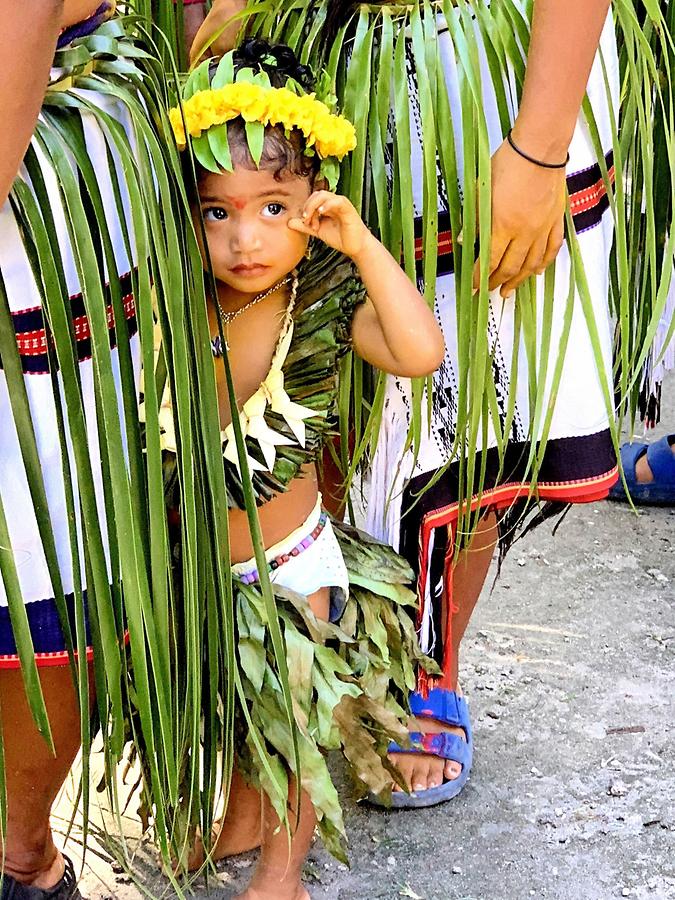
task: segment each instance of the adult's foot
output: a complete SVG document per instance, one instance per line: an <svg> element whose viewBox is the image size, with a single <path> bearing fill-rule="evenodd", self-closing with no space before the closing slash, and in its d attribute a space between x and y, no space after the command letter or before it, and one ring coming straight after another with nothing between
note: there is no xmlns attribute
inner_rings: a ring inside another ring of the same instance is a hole
<svg viewBox="0 0 675 900"><path fill-rule="evenodd" d="M17 898L26 896L52 898L56 900L83 900L77 885L77 877L72 861L58 852L54 863L49 863L37 875L34 871L29 877L26 872L14 875L10 873L9 867L4 867L2 897Z"/></svg>
<svg viewBox="0 0 675 900"><path fill-rule="evenodd" d="M415 793L440 786L445 782L456 780L462 772L462 764L453 760L445 760L435 755L422 753L389 753L389 759L397 767L410 791ZM409 731L427 734L449 733L454 734L466 741L466 734L462 727L455 727L432 718L422 717L409 720ZM392 790L397 791L404 790L396 783ZM456 692L458 696L463 696L459 686Z"/></svg>
<svg viewBox="0 0 675 900"><path fill-rule="evenodd" d="M654 482L654 474L649 464L646 451L637 461L635 467L636 482L645 484ZM675 456L675 442L670 444L671 450Z"/></svg>

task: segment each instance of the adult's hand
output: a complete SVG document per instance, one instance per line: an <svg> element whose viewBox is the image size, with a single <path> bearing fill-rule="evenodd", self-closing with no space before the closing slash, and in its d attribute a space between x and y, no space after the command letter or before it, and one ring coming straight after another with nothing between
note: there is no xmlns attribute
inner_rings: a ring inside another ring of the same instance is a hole
<svg viewBox="0 0 675 900"><path fill-rule="evenodd" d="M212 7L198 31L194 39L190 52L190 63L194 64L204 52L204 48L210 41L214 34L218 34L206 52L213 55L223 55L233 48L242 25L242 19L230 20L246 8L248 0L214 0Z"/></svg>
<svg viewBox="0 0 675 900"><path fill-rule="evenodd" d="M490 291L500 287L502 296L508 297L530 276L542 273L555 259L564 241L564 216L566 204L566 170L540 168L522 157L505 141L492 158L492 225L489 285ZM477 290L480 283L478 264L474 273L474 285Z"/></svg>

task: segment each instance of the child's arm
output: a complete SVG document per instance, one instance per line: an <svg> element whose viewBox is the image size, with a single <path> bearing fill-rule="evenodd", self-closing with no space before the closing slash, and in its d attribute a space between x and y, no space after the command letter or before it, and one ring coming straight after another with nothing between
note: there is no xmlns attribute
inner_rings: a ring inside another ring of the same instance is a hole
<svg viewBox="0 0 675 900"><path fill-rule="evenodd" d="M354 349L365 360L383 371L408 377L426 376L440 366L444 353L444 343L442 333L433 314L420 294L388 251L369 231L347 198L323 190L310 195L301 219L291 219L289 227L317 238L351 258L356 265L367 291L368 299L355 313L352 329Z"/></svg>

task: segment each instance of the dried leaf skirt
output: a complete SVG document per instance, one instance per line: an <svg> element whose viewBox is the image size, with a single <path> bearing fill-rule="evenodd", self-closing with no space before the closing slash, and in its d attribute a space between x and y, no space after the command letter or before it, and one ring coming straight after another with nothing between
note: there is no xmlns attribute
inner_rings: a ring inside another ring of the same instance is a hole
<svg viewBox="0 0 675 900"><path fill-rule="evenodd" d="M504 547L550 502L558 504L589 502L605 497L618 475L609 424L612 413L612 330L609 308L609 264L614 232L607 185L613 178L612 115L618 107L618 62L613 24L609 18L587 90L604 156L601 161L586 120L580 119L571 144L568 183L575 240L566 242L556 263L554 283L542 276L536 280L536 293L503 300L496 291L490 297L487 331L494 390L489 414L484 411L477 432L476 473L482 473L482 489L473 495L473 508L498 510ZM458 432L458 398L463 388L458 352L458 313L454 258L458 243L450 231L444 175L438 166L439 204L438 280L434 307L446 341L446 357L434 376L431 394L422 401L421 442L417 453L406 441L413 414L411 381L388 376L377 449L365 485L367 531L398 549L409 561L418 575L418 621L423 649L432 653L448 675L451 665L448 635L443 633L442 604L452 602L452 571L460 508L463 438ZM413 189L416 215L421 217L423 206L422 112L412 63L409 72ZM455 52L449 35L438 33L458 153L463 150L461 89ZM484 115L492 153L504 139L497 102L483 40L477 28ZM421 249L422 219L415 223ZM544 452L537 452L542 436L548 440ZM423 263L421 250L417 253L420 276ZM456 171L463 171L460 157Z"/></svg>
<svg viewBox="0 0 675 900"><path fill-rule="evenodd" d="M337 750L345 755L359 790L385 794L390 790L392 778L386 762L387 745L393 739L406 741L407 695L414 688L417 669L437 671L420 652L414 625L415 594L410 589L412 570L391 548L342 523L333 523L350 578L349 600L341 619L333 625L316 619L304 597L275 587L279 619L286 646L290 685L298 733L302 784L314 804L324 845L338 858L345 859L342 811L325 757L326 751ZM280 804L279 813L284 814L287 792L277 786L286 784L294 766L293 742L286 715L263 602L257 585L246 586L236 581L237 653L248 713L264 738L273 765L274 787L245 723L242 707L237 715L241 726L237 764L251 782L266 790L274 803Z"/></svg>

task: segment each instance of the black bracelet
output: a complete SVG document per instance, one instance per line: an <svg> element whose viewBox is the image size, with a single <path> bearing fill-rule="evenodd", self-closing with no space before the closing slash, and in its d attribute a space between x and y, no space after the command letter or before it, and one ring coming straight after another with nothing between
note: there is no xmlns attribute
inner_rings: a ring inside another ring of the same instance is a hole
<svg viewBox="0 0 675 900"><path fill-rule="evenodd" d="M527 154L514 143L511 129L506 136L509 144L514 151L523 158L533 164L544 169L562 169L566 168L570 160L570 155L568 151L566 159L563 163L558 163L554 164L541 161Z"/></svg>

